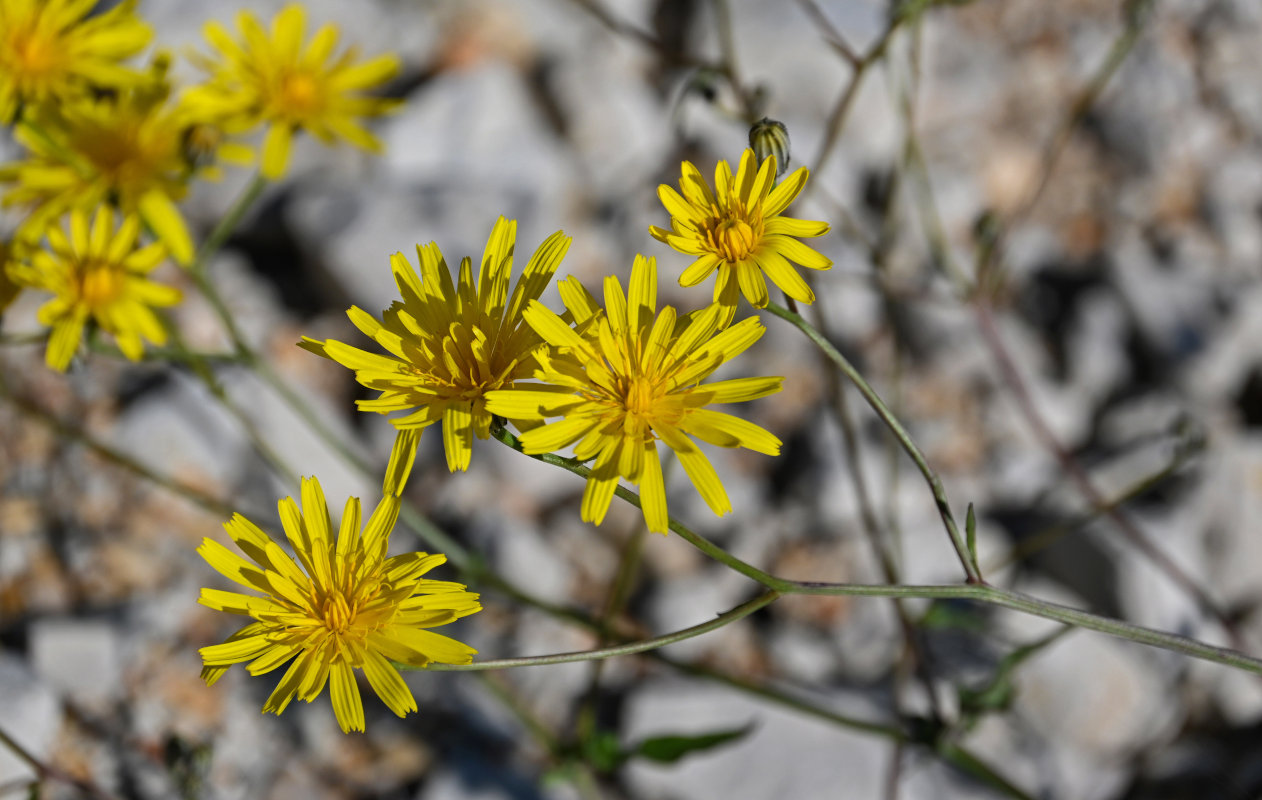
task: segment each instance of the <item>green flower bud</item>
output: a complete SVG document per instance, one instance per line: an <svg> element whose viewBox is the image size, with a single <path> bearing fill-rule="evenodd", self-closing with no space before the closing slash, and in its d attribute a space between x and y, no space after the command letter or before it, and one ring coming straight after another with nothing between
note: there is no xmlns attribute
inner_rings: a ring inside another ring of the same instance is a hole
<svg viewBox="0 0 1262 800"><path fill-rule="evenodd" d="M786 126L781 122L765 117L752 126L749 132L749 143L760 164L769 156L774 155L776 159L777 178L786 171L790 158L790 142Z"/></svg>

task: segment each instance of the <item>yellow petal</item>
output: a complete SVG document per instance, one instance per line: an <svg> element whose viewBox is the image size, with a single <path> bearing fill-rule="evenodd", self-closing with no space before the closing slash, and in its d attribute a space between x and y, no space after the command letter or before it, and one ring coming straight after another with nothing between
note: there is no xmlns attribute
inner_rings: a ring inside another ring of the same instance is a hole
<svg viewBox="0 0 1262 800"><path fill-rule="evenodd" d="M183 266L191 263L194 253L192 239L181 215L169 196L158 189L152 189L142 194L138 201L138 209L145 222L165 245L173 257Z"/></svg>

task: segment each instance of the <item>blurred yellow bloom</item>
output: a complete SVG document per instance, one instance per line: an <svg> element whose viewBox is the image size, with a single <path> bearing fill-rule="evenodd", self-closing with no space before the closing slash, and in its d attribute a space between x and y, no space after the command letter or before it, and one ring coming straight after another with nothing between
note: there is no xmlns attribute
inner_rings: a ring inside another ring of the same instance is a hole
<svg viewBox="0 0 1262 800"><path fill-rule="evenodd" d="M117 63L141 51L152 36L150 28L134 15L135 0L127 0L96 16L87 16L96 4L95 0L0 0L0 124L9 122L20 104L59 101L86 94L90 88L117 88L143 81L144 74L124 67Z"/></svg>
<svg viewBox="0 0 1262 800"><path fill-rule="evenodd" d="M399 104L394 100L360 95L360 91L382 84L399 70L398 58L387 54L355 65L354 48L334 57L339 31L333 24L320 27L304 49L305 11L300 5L289 5L272 20L270 35L252 13L242 10L236 18L242 39L236 40L219 22L208 22L203 31L218 58L198 57L200 65L211 74L207 82L188 93L191 105L209 117L247 120L250 125L265 123L269 125L262 152L262 174L271 180L281 177L287 164L293 133L304 128L328 145L340 138L371 152L380 152L380 142L357 122L356 118L382 114Z"/></svg>
<svg viewBox="0 0 1262 800"><path fill-rule="evenodd" d="M808 175L806 168L799 168L773 189L777 170L775 155L769 155L759 167L752 150L745 150L735 178L726 160L718 162L713 191L693 163L683 162L681 169L680 193L665 184L659 187L659 197L671 216L672 231L650 226L651 235L682 253L697 257L678 279L681 286L695 286L718 270L713 299L724 308L724 325L734 317L739 292L756 308L765 307L769 299L764 274L789 297L808 304L814 301L814 293L789 262L814 270L830 269L832 261L793 237L819 237L829 230L828 224L779 216L804 188Z"/></svg>
<svg viewBox="0 0 1262 800"><path fill-rule="evenodd" d="M24 160L0 165L0 181L15 184L2 198L5 205L28 205L31 211L17 235L35 241L49 225L71 208L90 209L109 202L127 215L138 214L180 263L189 264L194 254L192 238L175 202L186 194L188 181L196 174L204 174L205 156L199 164L190 163L189 136L200 125L185 106L167 100L166 85L158 80L114 95L83 99L54 108L44 108L16 127L16 139L30 151ZM249 151L228 142L216 142L215 157L233 161L248 160Z"/></svg>
<svg viewBox="0 0 1262 800"><path fill-rule="evenodd" d="M223 576L263 596L203 588L199 602L207 607L255 619L221 644L201 648L204 681L212 686L232 664L250 661L246 669L254 676L270 672L293 660L262 711L280 714L295 697L311 703L329 682L336 719L344 732L365 730L363 706L353 669L362 669L373 689L396 715L403 716L417 708L413 695L389 660L420 667L431 663L468 664L476 651L465 644L425 629L443 625L481 610L477 595L458 584L421 577L447 560L444 555L413 552L386 558L388 540L399 511L399 499L387 496L378 505L361 532L361 507L358 498L348 498L335 537L325 497L316 477L302 479L302 508L290 497L279 502L280 519L298 563L254 524L238 514L223 526L248 560L208 537L197 552Z"/></svg>
<svg viewBox="0 0 1262 800"><path fill-rule="evenodd" d="M567 394L521 388L487 393L487 410L512 419L541 419L558 416L564 419L523 432L520 440L526 454L550 453L577 441L573 454L580 460L596 459L582 499L582 519L599 524L606 514L620 477L640 486L643 512L650 531L664 533L669 529L666 495L657 446L659 440L676 453L688 476L710 508L719 516L731 510L729 499L711 463L689 436L721 447L742 447L777 456L781 443L775 436L751 422L706 408L710 404L748 401L780 391L782 377L738 378L703 385L699 382L761 338L765 328L753 317L720 331L723 309L717 304L677 319L674 307L656 308L656 267L653 258L635 257L628 297L614 276L605 278L603 312L593 297L572 277L561 283L561 295L577 329L535 300L523 314L531 327L558 352L553 356L540 352L537 379L572 392Z"/></svg>
<svg viewBox="0 0 1262 800"><path fill-rule="evenodd" d="M47 230L48 248L35 251L29 260L9 264L9 276L19 285L51 291L56 295L39 309L38 321L53 328L45 355L49 367L64 372L80 343L85 325L91 320L116 339L119 349L132 361L144 355L143 339L162 346L168 333L152 308L175 305L182 298L178 289L153 282L146 276L165 259L165 249L159 242L137 249L136 245L141 226L139 218L128 215L116 229L114 212L104 207L98 210L90 225L87 213L77 209L71 212L66 233L56 226Z"/></svg>
<svg viewBox="0 0 1262 800"><path fill-rule="evenodd" d="M301 346L354 370L361 385L382 392L377 399L357 401L361 410L383 413L409 411L392 422L402 433L387 472L385 491L392 494L401 491L422 429L442 420L445 455L450 471L468 469L474 436L488 438L492 417L485 404L486 393L530 377L537 367L535 354L544 342L521 318L527 303L541 296L565 254L571 240L558 231L547 238L533 254L510 296L509 289L517 223L500 217L492 228L475 281L470 258L462 260L456 285L436 243L417 247L420 275L401 252L392 256L391 265L402 299L383 312L381 322L356 306L347 311L353 324L387 351L386 355L367 352L335 340L319 341L304 337Z"/></svg>

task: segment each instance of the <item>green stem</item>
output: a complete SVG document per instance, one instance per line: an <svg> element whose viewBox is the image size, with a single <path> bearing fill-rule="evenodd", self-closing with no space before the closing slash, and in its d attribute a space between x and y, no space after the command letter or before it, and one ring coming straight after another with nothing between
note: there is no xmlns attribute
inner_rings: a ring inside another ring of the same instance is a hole
<svg viewBox="0 0 1262 800"><path fill-rule="evenodd" d="M846 584L788 580L767 573L729 554L672 518L669 528L714 559L758 582L770 590L769 595L813 595L972 600L1010 609L1194 657L1200 659L1262 674L1262 661L1234 650L1213 646L1193 639L1132 624L1030 597L1023 594L982 583L955 585L884 585ZM536 663L556 663L545 659L560 658L566 662L608 657L627 653L615 647L589 651L594 656L572 653L528 659L510 659L494 663L498 666L515 666ZM530 457L561 467L582 477L590 475L590 469L573 459L547 454ZM520 442L510 433L500 428L492 430L494 438L521 452ZM639 508L639 496L619 485L616 495ZM650 647L641 647L629 652L641 652Z"/></svg>
<svg viewBox="0 0 1262 800"><path fill-rule="evenodd" d="M719 615L713 620L651 639L590 650L548 655L491 660L461 665L433 664L420 668L429 671L476 671L588 661L641 653L702 635L741 619L771 603L781 595L776 591L767 591L755 598Z"/></svg>
<svg viewBox="0 0 1262 800"><path fill-rule="evenodd" d="M834 364L856 387L868 403L891 431L905 451L916 465L929 486L949 537L970 583L983 583L977 566L972 561L965 541L954 518L940 479L902 424L858 371L824 336L800 316L770 302L766 308L768 312L792 324L814 342Z"/></svg>
<svg viewBox="0 0 1262 800"><path fill-rule="evenodd" d="M791 582L780 579L732 555L688 528L671 517L668 528L711 558L770 589L779 590L790 586ZM577 460L553 454L526 454L532 458L552 465L561 467L585 479L591 474L590 468ZM524 452L519 439L501 426L492 429L492 437L519 452ZM639 495L620 485L615 488L615 495L637 508L642 508Z"/></svg>
<svg viewBox="0 0 1262 800"><path fill-rule="evenodd" d="M196 253L193 261L189 268L192 273L196 275L204 273L209 260L224 244L235 230L266 187L269 182L257 172L252 179L208 236Z"/></svg>

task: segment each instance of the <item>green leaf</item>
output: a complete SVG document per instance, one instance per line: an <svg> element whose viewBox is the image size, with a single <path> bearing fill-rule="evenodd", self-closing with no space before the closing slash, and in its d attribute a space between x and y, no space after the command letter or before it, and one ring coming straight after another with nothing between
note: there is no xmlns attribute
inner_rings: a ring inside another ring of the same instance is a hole
<svg viewBox="0 0 1262 800"><path fill-rule="evenodd" d="M596 771L604 773L612 772L626 760L627 755L622 752L619 743L617 734L607 730L597 730L582 740L582 752L585 759Z"/></svg>
<svg viewBox="0 0 1262 800"><path fill-rule="evenodd" d="M969 502L966 517L966 543L968 552L974 568L980 576L981 571L976 546L976 518L973 504Z"/></svg>
<svg viewBox="0 0 1262 800"><path fill-rule="evenodd" d="M675 735L650 738L642 741L630 751L633 755L661 763L674 763L688 754L711 749L743 738L753 731L754 724L750 723L742 727L692 736Z"/></svg>
<svg viewBox="0 0 1262 800"><path fill-rule="evenodd" d="M920 626L927 629L958 629L980 634L988 632L989 628L986 617L981 609L975 603L947 600L937 600L932 603L919 621Z"/></svg>
<svg viewBox="0 0 1262 800"><path fill-rule="evenodd" d="M1034 642L1016 648L1001 660L989 682L977 688L960 687L958 694L962 715L967 718L974 718L981 714L992 711L1003 711L1009 708L1016 692L1014 681L1015 670L1026 660L1054 642L1074 628L1066 626Z"/></svg>

